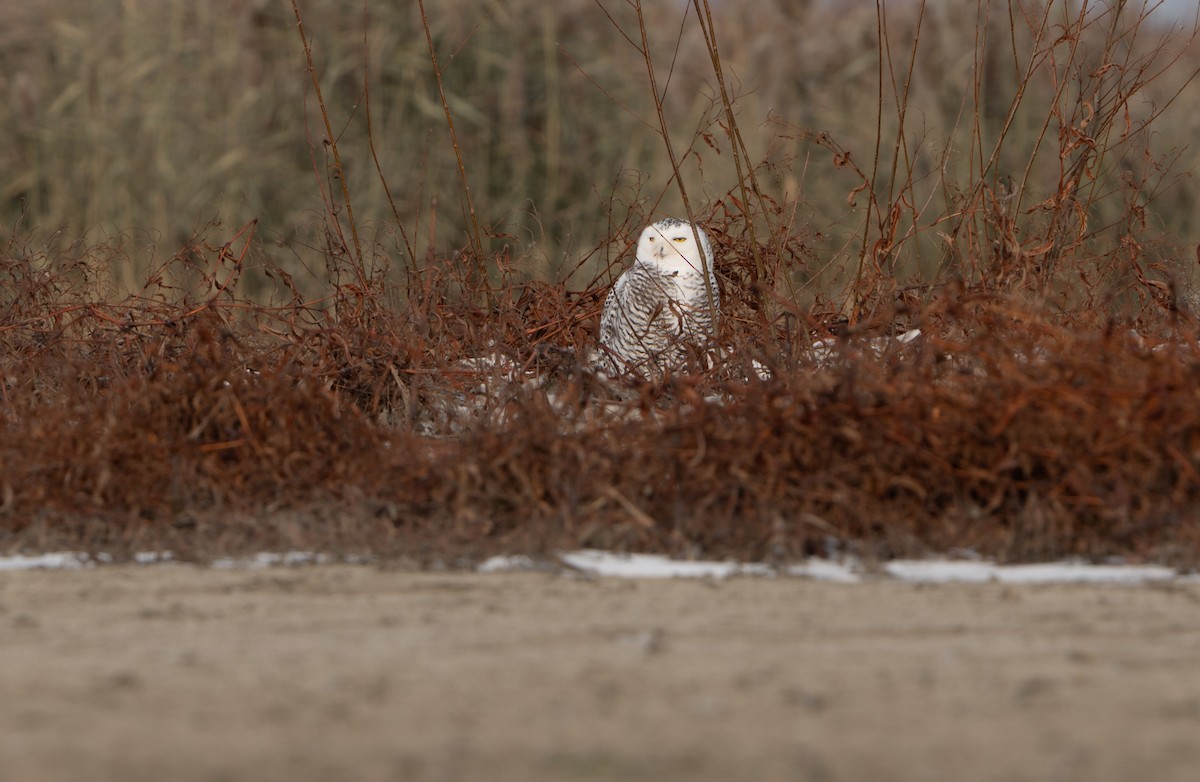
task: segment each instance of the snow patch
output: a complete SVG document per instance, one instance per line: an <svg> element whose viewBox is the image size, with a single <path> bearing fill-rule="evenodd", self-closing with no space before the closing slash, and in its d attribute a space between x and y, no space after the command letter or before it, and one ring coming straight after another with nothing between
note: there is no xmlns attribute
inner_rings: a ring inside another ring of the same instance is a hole
<svg viewBox="0 0 1200 782"><path fill-rule="evenodd" d="M883 575L899 581L915 583L978 583L995 582L1013 584L1079 583L1084 584L1137 584L1194 578L1197 576L1181 576L1169 567L1150 565L1097 565L1074 561L1052 563L1003 566L981 561L933 560L897 560L882 565ZM837 583L859 583L867 579L858 563L813 558L778 570L767 565L709 561L678 561L657 555L621 554L592 550L559 554L560 560L573 567L600 576L623 578L707 578L722 579L734 576L766 576L783 575Z"/></svg>
<svg viewBox="0 0 1200 782"><path fill-rule="evenodd" d="M1093 564L1077 561L1014 565L1003 565L977 560L893 560L882 565L877 576L866 571L856 560L812 559L778 568L762 563L743 563L727 561L687 561L649 554L618 554L594 549L560 553L556 559L567 566L600 577L650 579L685 578L724 579L737 576L771 577L788 576L837 583L857 584L878 576L908 583L974 583L1039 584L1062 583L1097 584L1140 584L1168 581L1183 584L1200 583L1200 573L1181 574L1170 567L1155 565ZM340 563L365 564L372 560L368 557L337 557L312 552L292 551L288 552L262 552L252 557L214 559L212 569L256 569ZM0 557L0 572L41 569L77 569L112 563L112 557L102 553L94 557L79 552L52 552L41 554ZM478 573L520 572L555 569L554 561L544 562L524 555L491 557L475 567ZM132 557L134 563L147 566L175 562L172 552L139 552Z"/></svg>
<svg viewBox="0 0 1200 782"><path fill-rule="evenodd" d="M0 557L0 571L8 571L42 569L75 569L93 566L87 556L68 552L52 552L33 556L17 555L5 557Z"/></svg>
<svg viewBox="0 0 1200 782"><path fill-rule="evenodd" d="M821 581L840 583L858 583L863 580L851 565L843 562L815 558L811 558L804 563L790 566L784 571L787 575Z"/></svg>
<svg viewBox="0 0 1200 782"><path fill-rule="evenodd" d="M325 564L341 561L325 554L319 554L311 552L292 551L283 553L269 552L261 552L249 558L224 558L213 560L210 566L216 569L240 569L255 570L278 566L295 566Z"/></svg>
<svg viewBox="0 0 1200 782"><path fill-rule="evenodd" d="M689 561L673 560L662 556L638 554L617 554L595 550L562 553L558 556L565 564L591 574L611 577L661 579L670 578L705 578L722 579L737 575L772 575L776 572L767 565L709 561Z"/></svg>
<svg viewBox="0 0 1200 782"><path fill-rule="evenodd" d="M523 555L510 556L498 555L489 558L477 566L476 571L480 573L513 572L523 572L538 569L538 563L530 557Z"/></svg>
<svg viewBox="0 0 1200 782"><path fill-rule="evenodd" d="M1015 584L1072 583L1122 583L1131 584L1170 580L1178 576L1174 570L1163 566L1143 565L1097 565L1080 562L1065 562L1002 566L991 563L975 561L970 562L933 560L924 561L898 560L886 563L883 567L884 573L898 580L921 583L978 583L992 581Z"/></svg>

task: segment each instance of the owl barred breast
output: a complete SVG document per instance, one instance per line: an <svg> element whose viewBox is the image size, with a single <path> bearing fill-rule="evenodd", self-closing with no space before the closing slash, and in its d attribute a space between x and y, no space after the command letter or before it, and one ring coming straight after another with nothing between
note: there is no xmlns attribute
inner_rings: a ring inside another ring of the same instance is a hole
<svg viewBox="0 0 1200 782"><path fill-rule="evenodd" d="M690 346L703 348L715 337L715 315L719 302L711 241L704 231L678 219L667 218L644 228L638 242L635 263L619 277L605 302L600 328L601 368L610 375L629 373L645 377L661 375L667 369L678 369L686 363ZM701 247L696 246L697 233ZM710 285L705 287L706 274Z"/></svg>

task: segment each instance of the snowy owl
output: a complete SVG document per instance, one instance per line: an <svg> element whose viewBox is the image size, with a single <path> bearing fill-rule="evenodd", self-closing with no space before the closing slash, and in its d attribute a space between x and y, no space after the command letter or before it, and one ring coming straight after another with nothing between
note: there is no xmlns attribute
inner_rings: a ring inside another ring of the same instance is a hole
<svg viewBox="0 0 1200 782"><path fill-rule="evenodd" d="M686 362L689 345L702 348L714 338L715 314L719 304L711 241L703 230L685 221L667 218L646 227L639 238L635 262L619 278L605 301L600 327L601 365L607 374L618 375L627 372L643 376L659 375L668 368L678 368ZM695 246L698 235L701 247Z"/></svg>

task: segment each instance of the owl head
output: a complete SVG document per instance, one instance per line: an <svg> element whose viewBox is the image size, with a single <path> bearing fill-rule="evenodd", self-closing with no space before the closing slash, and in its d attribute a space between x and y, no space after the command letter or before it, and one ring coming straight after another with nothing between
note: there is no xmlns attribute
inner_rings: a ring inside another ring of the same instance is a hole
<svg viewBox="0 0 1200 782"><path fill-rule="evenodd" d="M706 233L698 227L694 230L690 223L673 218L665 218L646 227L639 238L637 249L637 261L655 266L664 272L702 275L713 272L713 253L710 240ZM701 247L696 246L696 234L700 236Z"/></svg>

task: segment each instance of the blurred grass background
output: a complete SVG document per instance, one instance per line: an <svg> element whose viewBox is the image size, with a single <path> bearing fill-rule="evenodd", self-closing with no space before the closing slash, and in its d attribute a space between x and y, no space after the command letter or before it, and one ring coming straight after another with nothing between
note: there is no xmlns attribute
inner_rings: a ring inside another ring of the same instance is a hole
<svg viewBox="0 0 1200 782"><path fill-rule="evenodd" d="M43 0L0 5L0 239L23 234L38 249L115 242L114 279L121 288L137 288L152 263L169 257L200 233L219 244L255 218L265 254L309 290L319 290L328 275L322 187L332 188L325 146L291 6L278 0L217 0L165 3L155 0ZM879 19L873 2L830 3L811 0L713 2L717 38L745 140L763 186L793 230L809 236L817 262L801 276L827 291L849 285L863 239L865 198L847 198L860 181L815 136L822 132L867 173L879 151L876 197L889 204L908 180L918 237L892 267L903 279L929 280L943 273L937 220L952 213L976 180L1008 181L1030 170L1025 208L1050 196L1058 182L1059 130L1051 123L1051 143L1037 144L1054 107L1075 109L1102 100L1117 76L1067 83L1075 75L1050 63L1029 82L995 168L983 173L981 163L1000 134L1030 52L1035 3L933 3L923 11L905 114L903 143L897 146L898 103L921 9L915 2L887 2L886 46L899 72L884 73L881 116ZM479 216L491 251L507 248L519 274L583 283L624 249L619 240L653 214L682 213L666 161L643 57L624 35L638 41L637 16L626 2L445 0L427 3L429 22ZM467 245L459 179L416 3L309 0L300 4L345 168L356 218L376 257L402 269ZM1187 81L1200 66L1200 50L1178 17L1159 12L1125 46L1136 62L1174 25L1177 61L1124 105L1128 126L1111 128L1109 142L1170 104L1149 131L1116 142L1095 168L1092 200L1090 222L1097 227L1119 219L1130 182L1165 256L1197 239L1200 84ZM693 202L707 213L738 186L708 54L684 2L647 2L643 8L665 113L678 149L689 150L682 173ZM417 258L409 258L367 143L364 96L368 85L375 146L393 200ZM1143 8L1140 2L1094 4L1096 13L1128 28ZM1081 58L1106 49L1100 40L1082 43ZM1088 33L1101 37L1114 27L1102 18ZM1176 256L1153 259L1191 269ZM1078 2L1056 11L1064 20Z"/></svg>

